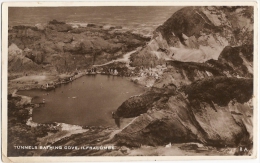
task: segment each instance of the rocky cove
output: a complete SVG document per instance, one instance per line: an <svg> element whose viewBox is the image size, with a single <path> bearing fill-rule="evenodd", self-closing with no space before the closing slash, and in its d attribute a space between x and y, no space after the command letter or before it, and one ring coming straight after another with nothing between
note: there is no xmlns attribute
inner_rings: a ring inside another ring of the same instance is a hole
<svg viewBox="0 0 260 163"><path fill-rule="evenodd" d="M29 96L33 97L32 103L36 104L40 104L40 107L33 110L32 120L37 123L41 123L60 122L74 125L89 126L117 127L115 123L111 116L113 111L118 107L126 100L132 96L141 94L144 90L139 86L122 77L115 76L111 75L105 75L98 74L94 75L86 75L79 78L70 83L61 85L53 90L49 91L31 90L22 91L18 91L17 94Z"/></svg>
<svg viewBox="0 0 260 163"><path fill-rule="evenodd" d="M45 25L33 27L29 26L22 26L9 28L8 74L8 112L9 156L39 155L52 156L75 155L79 156L86 155L215 155L251 155L253 150L253 76L252 7L185 7L175 13L154 31L153 37L149 38L129 32L121 31L116 28L105 29L93 24L86 27L73 27L69 24L54 20ZM123 102L118 108L114 108L114 119L120 122L120 128L99 126L77 126L60 123L36 124L31 118L32 108L38 108L37 104L32 104L30 98L12 93L15 89L24 90L35 88L46 89L46 83L56 87L62 83L70 82L70 78L84 78L87 70L94 68L98 72L106 74L111 69L116 69L119 76L127 77L135 83L146 87L146 91ZM115 145L117 149L108 151L60 150L51 151L15 150L12 146L25 144L58 146L67 145L73 146L96 145ZM127 59L122 59L124 54L131 52ZM241 147L247 150L240 151Z"/></svg>

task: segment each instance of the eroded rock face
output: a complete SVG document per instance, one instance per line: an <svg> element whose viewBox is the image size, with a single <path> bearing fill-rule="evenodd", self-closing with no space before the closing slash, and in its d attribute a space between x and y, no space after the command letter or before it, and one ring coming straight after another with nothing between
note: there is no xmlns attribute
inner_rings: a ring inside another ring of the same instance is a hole
<svg viewBox="0 0 260 163"><path fill-rule="evenodd" d="M226 7L185 7L175 13L162 25L157 28L152 39L140 53L135 55L132 59L133 63L131 64L138 66L150 66L151 62L155 65L161 64L163 60L175 60L183 62L195 62L202 63L212 59L216 61L223 50L226 46L238 47L243 46L253 46L253 22L252 18L253 14L253 7L248 7L232 8ZM144 57L146 61L142 61Z"/></svg>
<svg viewBox="0 0 260 163"><path fill-rule="evenodd" d="M120 106L119 107L115 113L118 117L129 118L138 116L143 113L145 113L152 107L154 103L159 102L157 101L161 102L166 99L170 96L176 93L176 87L174 86L169 86L166 88L159 89L154 87L149 91L144 94L138 96L134 96L127 100Z"/></svg>
<svg viewBox="0 0 260 163"><path fill-rule="evenodd" d="M156 65L165 64L167 68L162 70L162 72L150 87L162 90L171 85L177 89L176 93L166 97L162 94L147 106L147 93L137 98L138 105L130 105L135 103L134 98L130 101L126 101L127 107L119 107L120 111L122 117L128 117L122 113L128 114L137 115L133 122L131 123L118 134L114 138L118 144L123 144L128 146L153 145L164 145L170 142L189 142L196 141L207 145L218 146L237 146L242 144L250 147L252 144L252 119L253 107L250 105L253 93L253 70L252 66L253 60L253 34L252 7L233 7L229 8L223 7L187 7L178 11L154 32L153 38L140 52L133 55L131 59L133 66L153 67L150 72L154 71ZM152 76L147 75L141 78L149 80Z"/></svg>
<svg viewBox="0 0 260 163"><path fill-rule="evenodd" d="M138 97L137 101L130 100L125 102L125 103L129 104L120 106L117 111L118 115L122 117L131 117L136 114L136 119L119 133L114 138L117 143L121 145L133 146L148 145L156 146L157 145L164 145L170 142L174 143L189 142L199 142L207 145L218 146L236 146L242 143L243 144L250 145L252 141L252 128L250 127L252 123L252 106L249 105L249 102L252 97L252 79L241 79L222 77L217 78L205 79L189 85L183 88L185 93L180 92L170 93L171 94L164 92L169 89L161 89L157 88L157 92L161 92L156 100L152 99L153 103L149 105L147 102L147 98L152 96L151 94L155 95L152 90L149 96L147 93ZM224 103L219 97L225 98L226 102ZM229 90L229 95L228 93L222 90ZM246 90L249 92L242 94ZM219 89L219 91L213 90L215 89ZM137 106L135 102L138 102Z"/></svg>
<svg viewBox="0 0 260 163"><path fill-rule="evenodd" d="M170 45L176 45L177 42L173 42L177 37L183 45L190 47L192 46L195 48L196 46L204 44L204 46L209 45L215 41L220 41L219 45L229 44L232 46L236 46L247 43L252 42L253 20L252 22L253 14L253 7L241 7L237 8L233 7L186 7L173 14L163 25L157 28ZM246 38L240 37L246 35L248 36ZM221 38L224 40L217 40ZM202 38L207 37L209 38Z"/></svg>
<svg viewBox="0 0 260 163"><path fill-rule="evenodd" d="M154 75L140 73L140 77L133 79L135 82L148 87L162 87L173 83L177 88L191 83L197 80L214 76L238 77L239 78L253 78L253 7L185 7L175 13L159 27L155 30L151 41L137 53L131 55L131 66L138 67L142 67L145 69L153 69L149 72L155 72L160 70L164 73L157 73L155 77ZM157 67L162 67L166 65L167 69Z"/></svg>
<svg viewBox="0 0 260 163"><path fill-rule="evenodd" d="M19 49L15 44L11 44L8 49L8 55L9 53L8 60L8 71L11 72L22 72L24 70L29 71L33 69L36 70L40 70L40 66L24 55L23 50Z"/></svg>
<svg viewBox="0 0 260 163"><path fill-rule="evenodd" d="M207 64L218 69L220 69L228 76L243 77L247 77L251 78L253 75L253 46L251 45L245 45L236 47L226 46L220 54L218 60L211 60L207 61Z"/></svg>

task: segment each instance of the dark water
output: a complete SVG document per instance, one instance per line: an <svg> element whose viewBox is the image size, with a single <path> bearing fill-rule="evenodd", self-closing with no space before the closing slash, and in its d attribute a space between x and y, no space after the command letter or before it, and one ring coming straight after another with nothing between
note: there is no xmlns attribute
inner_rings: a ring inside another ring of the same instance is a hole
<svg viewBox="0 0 260 163"><path fill-rule="evenodd" d="M8 20L10 26L17 25L34 25L38 23L46 23L51 20L55 19L69 23L87 23L102 24L119 25L130 29L135 30L140 33L149 34L159 25L165 22L171 15L182 7L178 6L141 6L137 7L133 6L109 6L111 7L103 6L98 7L10 7L8 12L9 12Z"/></svg>
<svg viewBox="0 0 260 163"><path fill-rule="evenodd" d="M18 94L26 95L33 97L33 103L40 103L45 98L45 106L39 108L33 109L33 121L38 123L59 122L78 125L111 126L115 126L114 120L111 116L111 112L116 110L125 100L134 95L141 94L144 90L140 87L122 77L101 75L96 75L92 76L84 76L76 80L71 83L65 84L59 87L54 90L46 92L46 91L35 90L25 91L19 91Z"/></svg>

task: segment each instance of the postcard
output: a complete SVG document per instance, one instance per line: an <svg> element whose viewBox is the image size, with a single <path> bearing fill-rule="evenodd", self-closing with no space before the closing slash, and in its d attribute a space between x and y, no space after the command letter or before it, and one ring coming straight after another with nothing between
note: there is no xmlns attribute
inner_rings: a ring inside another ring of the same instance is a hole
<svg viewBox="0 0 260 163"><path fill-rule="evenodd" d="M28 162L101 161L168 160L255 159L257 151L257 89L258 19L256 2L247 1L243 2L102 2L25 2L3 3L2 8L2 129L2 161L7 162Z"/></svg>

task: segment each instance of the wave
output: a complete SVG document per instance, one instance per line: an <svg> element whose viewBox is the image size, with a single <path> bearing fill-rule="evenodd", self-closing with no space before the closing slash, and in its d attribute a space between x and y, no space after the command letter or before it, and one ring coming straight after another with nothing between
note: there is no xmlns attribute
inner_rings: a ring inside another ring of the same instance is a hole
<svg viewBox="0 0 260 163"><path fill-rule="evenodd" d="M68 23L66 24L70 24L73 28L86 27L87 27L87 26L89 23L73 22Z"/></svg>

